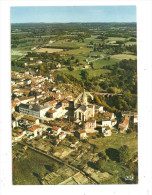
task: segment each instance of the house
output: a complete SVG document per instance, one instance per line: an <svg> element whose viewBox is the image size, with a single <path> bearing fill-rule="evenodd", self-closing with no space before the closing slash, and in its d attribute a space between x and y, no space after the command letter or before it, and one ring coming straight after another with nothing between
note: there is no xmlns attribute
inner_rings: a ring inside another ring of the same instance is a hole
<svg viewBox="0 0 152 195"><path fill-rule="evenodd" d="M12 103L11 108L11 113L15 112L15 109L17 105L14 103Z"/></svg>
<svg viewBox="0 0 152 195"><path fill-rule="evenodd" d="M37 60L36 62L37 64L41 64L44 63L40 60Z"/></svg>
<svg viewBox="0 0 152 195"><path fill-rule="evenodd" d="M34 123L38 125L39 125L39 119L37 119L33 117L24 115L22 118L23 120Z"/></svg>
<svg viewBox="0 0 152 195"><path fill-rule="evenodd" d="M22 131L22 132L16 134L16 136L14 138L15 141L18 141L22 139L22 138L26 133L26 131Z"/></svg>
<svg viewBox="0 0 152 195"><path fill-rule="evenodd" d="M103 107L104 106L100 106L96 105L95 108L96 112L104 113L102 112L104 112Z"/></svg>
<svg viewBox="0 0 152 195"><path fill-rule="evenodd" d="M132 117L138 114L135 112L128 111L124 111L123 113L122 111L122 117L129 116L127 117Z"/></svg>
<svg viewBox="0 0 152 195"><path fill-rule="evenodd" d="M15 141L19 141L24 135L25 134L21 133L19 134L15 137L14 138Z"/></svg>
<svg viewBox="0 0 152 195"><path fill-rule="evenodd" d="M53 126L52 129L53 135L59 135L61 131L61 127Z"/></svg>
<svg viewBox="0 0 152 195"><path fill-rule="evenodd" d="M25 86L26 84L29 85L31 84L31 79L25 79L24 82Z"/></svg>
<svg viewBox="0 0 152 195"><path fill-rule="evenodd" d="M113 113L108 112L104 112L103 115L104 118L108 118L113 119L115 118L115 114Z"/></svg>
<svg viewBox="0 0 152 195"><path fill-rule="evenodd" d="M17 112L15 112L12 114L12 118L17 121L21 119L23 115Z"/></svg>
<svg viewBox="0 0 152 195"><path fill-rule="evenodd" d="M134 123L138 123L138 115L134 115L133 122Z"/></svg>
<svg viewBox="0 0 152 195"><path fill-rule="evenodd" d="M25 104L28 102L32 101L36 98L33 96L29 96L31 97L20 97L20 99L19 97L20 103Z"/></svg>
<svg viewBox="0 0 152 195"><path fill-rule="evenodd" d="M28 146L26 145L22 148L25 150L27 150Z"/></svg>
<svg viewBox="0 0 152 195"><path fill-rule="evenodd" d="M69 101L67 100L63 100L61 104L62 104L62 108L64 111L64 109L69 107Z"/></svg>
<svg viewBox="0 0 152 195"><path fill-rule="evenodd" d="M59 135L59 139L62 140L66 137L66 134L64 133L62 133Z"/></svg>
<svg viewBox="0 0 152 195"><path fill-rule="evenodd" d="M39 133L40 136L42 134L42 130L41 126L37 125L36 125L32 127L27 130L27 133L32 136L36 137Z"/></svg>
<svg viewBox="0 0 152 195"><path fill-rule="evenodd" d="M111 136L111 128L108 126L103 126L102 128L102 132L104 136Z"/></svg>
<svg viewBox="0 0 152 195"><path fill-rule="evenodd" d="M14 94L19 97L20 95L21 97L24 93L24 91L22 90L17 90Z"/></svg>
<svg viewBox="0 0 152 195"><path fill-rule="evenodd" d="M91 130L89 129L94 130L96 127L96 120L90 120L86 122L85 125L85 130L89 130L87 129Z"/></svg>
<svg viewBox="0 0 152 195"><path fill-rule="evenodd" d="M18 127L18 122L14 120L12 120L12 128Z"/></svg>
<svg viewBox="0 0 152 195"><path fill-rule="evenodd" d="M61 68L61 64L59 62L56 66L56 68Z"/></svg>
<svg viewBox="0 0 152 195"><path fill-rule="evenodd" d="M102 119L102 126L109 126L111 128L112 127L111 120L111 119L107 118L108 119Z"/></svg>
<svg viewBox="0 0 152 195"><path fill-rule="evenodd" d="M57 105L57 101L55 100L54 100L50 102L51 106L54 107Z"/></svg>
<svg viewBox="0 0 152 195"><path fill-rule="evenodd" d="M117 123L117 121L114 117L111 121L111 125L112 127L116 125Z"/></svg>
<svg viewBox="0 0 152 195"><path fill-rule="evenodd" d="M86 139L87 137L86 131L84 130L78 130L80 131L75 131L75 136L80 139Z"/></svg>
<svg viewBox="0 0 152 195"><path fill-rule="evenodd" d="M126 133L127 130L129 126L129 121L131 119L127 116L125 116L125 118L122 124L121 122L118 127L120 131L120 133Z"/></svg>
<svg viewBox="0 0 152 195"><path fill-rule="evenodd" d="M18 98L14 98L16 99L12 100L12 105L14 103L18 106L20 104L20 100Z"/></svg>

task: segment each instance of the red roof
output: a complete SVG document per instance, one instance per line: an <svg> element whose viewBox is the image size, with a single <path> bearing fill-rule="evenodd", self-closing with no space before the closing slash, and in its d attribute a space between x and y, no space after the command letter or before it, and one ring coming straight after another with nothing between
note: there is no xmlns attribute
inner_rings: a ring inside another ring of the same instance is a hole
<svg viewBox="0 0 152 195"><path fill-rule="evenodd" d="M53 125L52 129L57 131L57 129L58 131L60 127L54 126Z"/></svg>
<svg viewBox="0 0 152 195"><path fill-rule="evenodd" d="M38 125L36 125L28 129L28 131L34 131L38 129L38 128L42 128Z"/></svg>
<svg viewBox="0 0 152 195"><path fill-rule="evenodd" d="M23 135L23 133L19 134L17 136L19 137Z"/></svg>
<svg viewBox="0 0 152 195"><path fill-rule="evenodd" d="M56 104L57 102L58 101L54 100L49 103L53 104Z"/></svg>
<svg viewBox="0 0 152 195"><path fill-rule="evenodd" d="M125 120L124 120L123 124L128 125L129 123L129 119L131 119L127 116L125 116Z"/></svg>

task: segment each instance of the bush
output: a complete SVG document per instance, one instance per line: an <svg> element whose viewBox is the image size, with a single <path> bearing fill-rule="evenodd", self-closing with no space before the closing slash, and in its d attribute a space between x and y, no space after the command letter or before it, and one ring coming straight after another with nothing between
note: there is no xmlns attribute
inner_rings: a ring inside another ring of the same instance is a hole
<svg viewBox="0 0 152 195"><path fill-rule="evenodd" d="M129 149L127 145L122 145L124 146L121 146L119 150L119 154L120 162L124 162L124 163L128 162L129 158Z"/></svg>
<svg viewBox="0 0 152 195"><path fill-rule="evenodd" d="M96 162L96 168L101 171L103 171L104 165L104 160L100 159Z"/></svg>
<svg viewBox="0 0 152 195"><path fill-rule="evenodd" d="M45 165L45 168L49 171L54 172L58 170L59 169L59 165L55 162L50 165Z"/></svg>
<svg viewBox="0 0 152 195"><path fill-rule="evenodd" d="M104 153L103 152L99 152L98 155L100 158L100 159L105 160L109 160L109 157Z"/></svg>
<svg viewBox="0 0 152 195"><path fill-rule="evenodd" d="M120 155L118 150L113 148L109 148L107 149L106 150L106 154L109 158L110 159L114 161L119 162L120 160Z"/></svg>

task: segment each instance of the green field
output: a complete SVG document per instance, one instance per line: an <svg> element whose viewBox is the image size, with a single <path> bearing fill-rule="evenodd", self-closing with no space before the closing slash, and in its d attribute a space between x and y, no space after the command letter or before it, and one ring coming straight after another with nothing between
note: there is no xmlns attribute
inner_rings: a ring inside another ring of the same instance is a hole
<svg viewBox="0 0 152 195"><path fill-rule="evenodd" d="M13 184L18 185L39 185L40 183L37 176L35 175L39 175L42 173L48 173L48 171L45 167L45 165L49 165L54 162L53 160L41 154L30 149L25 150L27 151L22 151L27 153L27 157L13 160L13 165L12 163L13 171ZM18 149L18 150L22 148L22 146L18 144L14 146L14 147Z"/></svg>
<svg viewBox="0 0 152 195"><path fill-rule="evenodd" d="M130 151L130 156L132 157L133 154L138 151L138 140L136 136L135 132L128 134L123 134L119 133L117 134L113 134L113 135L109 137L106 137L102 138L104 137L97 138L94 140L89 138L89 143L94 144L96 145L99 151L100 152L104 152L106 149L111 148L118 149L123 145L127 145L129 147Z"/></svg>
<svg viewBox="0 0 152 195"><path fill-rule="evenodd" d="M134 55L122 54L118 54L116 55L112 55L112 59L113 58L120 60L127 59L125 60L133 59L131 60L136 60L137 58L138 57Z"/></svg>
<svg viewBox="0 0 152 195"><path fill-rule="evenodd" d="M134 42L127 42L124 44L128 46L131 45L136 45L138 43Z"/></svg>
<svg viewBox="0 0 152 195"><path fill-rule="evenodd" d="M90 68L86 69L89 74L89 78L90 78L97 76L101 76L99 75L104 74L109 72L111 71L107 69L103 69L102 70L103 66L108 66L113 65L117 62L119 62L119 60L117 59L112 58L109 60L99 59L95 61L93 61L93 65L94 69L91 68L89 64L88 67ZM66 70L62 70L61 72L65 74L71 75L80 80L81 80L81 76L80 74L82 69L75 68L77 69L72 71ZM90 62L90 59L89 60Z"/></svg>
<svg viewBox="0 0 152 195"><path fill-rule="evenodd" d="M100 59L93 62L93 65L95 69L100 69L104 66L108 66L113 65L119 61L118 59L112 58L109 60Z"/></svg>
<svg viewBox="0 0 152 195"><path fill-rule="evenodd" d="M89 74L89 78L90 78L97 76L101 76L99 75L107 73L111 70L104 69L100 69L94 70L90 68L88 69L86 69ZM80 76L81 70L73 70L75 71L64 70L60 71L65 74L71 75L78 79L79 80L81 80L81 74Z"/></svg>

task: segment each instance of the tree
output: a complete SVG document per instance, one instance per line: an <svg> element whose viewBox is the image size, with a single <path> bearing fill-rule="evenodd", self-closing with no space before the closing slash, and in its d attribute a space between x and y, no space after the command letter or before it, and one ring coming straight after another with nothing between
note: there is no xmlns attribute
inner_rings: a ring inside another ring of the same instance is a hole
<svg viewBox="0 0 152 195"><path fill-rule="evenodd" d="M124 146L121 146L119 150L119 154L120 162L122 162L126 163L129 159L129 149L127 145L122 145Z"/></svg>
<svg viewBox="0 0 152 195"><path fill-rule="evenodd" d="M93 41L90 41L89 45L93 45Z"/></svg>
<svg viewBox="0 0 152 195"><path fill-rule="evenodd" d="M82 70L80 74L81 75L83 80L87 80L88 78L89 73L85 70Z"/></svg>
<svg viewBox="0 0 152 195"><path fill-rule="evenodd" d="M91 62L89 63L92 69L94 69L93 62Z"/></svg>
<svg viewBox="0 0 152 195"><path fill-rule="evenodd" d="M54 172L58 170L59 169L59 165L55 162L50 165L45 165L45 168L49 171Z"/></svg>
<svg viewBox="0 0 152 195"><path fill-rule="evenodd" d="M73 71L75 69L71 66L69 67L68 68L69 71Z"/></svg>
<svg viewBox="0 0 152 195"><path fill-rule="evenodd" d="M104 166L104 160L100 159L96 162L96 168L101 171L103 170Z"/></svg>
<svg viewBox="0 0 152 195"><path fill-rule="evenodd" d="M79 63L79 59L76 59L75 63L76 61L77 65Z"/></svg>

